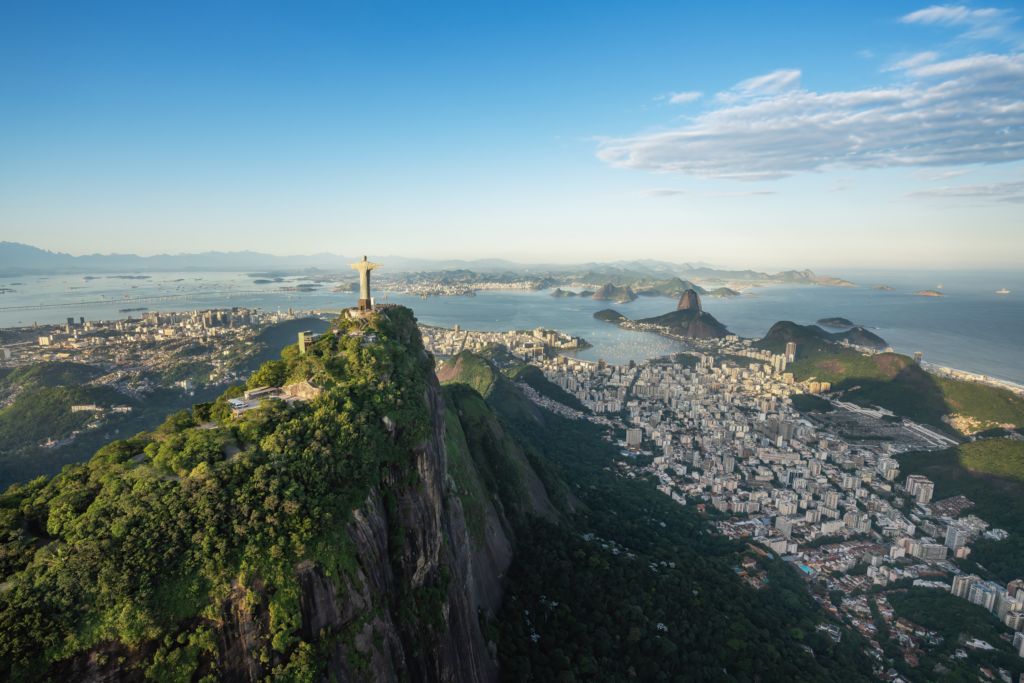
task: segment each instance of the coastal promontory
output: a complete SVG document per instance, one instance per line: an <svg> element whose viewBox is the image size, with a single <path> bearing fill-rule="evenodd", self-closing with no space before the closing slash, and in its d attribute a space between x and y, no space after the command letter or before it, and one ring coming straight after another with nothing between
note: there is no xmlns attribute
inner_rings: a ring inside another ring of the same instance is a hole
<svg viewBox="0 0 1024 683"><path fill-rule="evenodd" d="M854 323L842 317L832 317L828 318L824 318L816 321L816 324L832 327L853 327Z"/></svg>

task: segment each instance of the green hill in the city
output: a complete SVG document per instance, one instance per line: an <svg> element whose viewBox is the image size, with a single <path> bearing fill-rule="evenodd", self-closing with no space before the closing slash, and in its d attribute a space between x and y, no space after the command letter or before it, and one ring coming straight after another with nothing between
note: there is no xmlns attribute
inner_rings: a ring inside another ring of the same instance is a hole
<svg viewBox="0 0 1024 683"><path fill-rule="evenodd" d="M775 325L755 347L782 354L788 341L797 343L797 360L786 367L796 381L814 380L832 383L832 391L844 391L843 399L859 405L883 407L899 415L940 428L950 433L957 433L942 417L949 415L959 415L977 420L977 431L1005 424L1024 426L1024 399L1005 389L941 377L927 373L909 357L893 353L885 353L868 356L821 339L806 327L783 321Z"/></svg>
<svg viewBox="0 0 1024 683"><path fill-rule="evenodd" d="M901 476L920 473L935 482L933 501L959 495L965 495L975 505L964 511L964 515L975 514L993 526L1010 532L1011 536L1003 541L980 539L973 545L969 559L982 565L1005 581L1017 579L1024 564L1024 442L1002 438L980 440L937 452L914 452L896 456L900 464Z"/></svg>
<svg viewBox="0 0 1024 683"><path fill-rule="evenodd" d="M588 412L582 402L574 395L563 389L546 378L543 373L538 367L531 365L526 365L503 371L507 376L516 381L526 383L541 395L551 399L576 410Z"/></svg>
<svg viewBox="0 0 1024 683"><path fill-rule="evenodd" d="M95 404L105 409L115 405L127 405L140 408L139 402L107 387L76 387L47 387L25 390L12 405L0 411L0 460L11 458L25 449L33 449L49 439L59 440L70 436L73 431L82 429L96 418L96 414L91 411L72 412L72 406ZM121 425L129 418L119 415L104 419Z"/></svg>
<svg viewBox="0 0 1024 683"><path fill-rule="evenodd" d="M851 344L876 349L883 349L887 347L885 340L860 326L841 332L830 333L815 325L802 326L788 321L781 321L772 327L762 340L757 343L758 348L764 348L780 354L784 351L786 342L793 341L800 345L810 344L810 348L825 348L820 345L809 342L809 338L816 338L826 342L838 342L846 340Z"/></svg>
<svg viewBox="0 0 1024 683"><path fill-rule="evenodd" d="M26 388L41 387L75 386L87 383L105 374L102 369L89 365L79 363L58 361L50 361L23 366L9 371L0 380L0 389L4 389L17 386L22 386Z"/></svg>

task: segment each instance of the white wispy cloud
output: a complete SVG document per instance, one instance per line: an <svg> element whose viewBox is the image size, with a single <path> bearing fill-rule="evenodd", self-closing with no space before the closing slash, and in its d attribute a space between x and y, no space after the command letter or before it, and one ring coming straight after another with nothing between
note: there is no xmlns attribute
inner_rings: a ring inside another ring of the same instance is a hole
<svg viewBox="0 0 1024 683"><path fill-rule="evenodd" d="M936 5L907 14L900 19L902 23L947 26L968 26L971 30L962 35L971 38L991 38L996 37L1003 32L1005 28L1017 20L1008 10L992 8L970 9L962 5Z"/></svg>
<svg viewBox="0 0 1024 683"><path fill-rule="evenodd" d="M971 170L937 171L921 170L913 173L909 174L910 178L927 180L932 181L940 181L967 174Z"/></svg>
<svg viewBox="0 0 1024 683"><path fill-rule="evenodd" d="M906 81L890 86L851 91L816 93L800 88L800 71L785 70L746 80L717 97L720 107L694 118L684 127L629 137L602 139L597 155L604 161L619 168L739 180L766 180L834 168L943 167L971 164L992 164L1024 159L1024 55L980 54L972 57L917 65L902 71Z"/></svg>
<svg viewBox="0 0 1024 683"><path fill-rule="evenodd" d="M780 69L768 74L751 78L741 82L728 91L717 93L716 99L729 102L743 99L772 96L799 88L801 75L801 71L792 69Z"/></svg>
<svg viewBox="0 0 1024 683"><path fill-rule="evenodd" d="M636 193L638 197L649 198L657 198L677 196L685 194L688 194L688 191L683 189L652 189L650 190L643 190Z"/></svg>
<svg viewBox="0 0 1024 683"><path fill-rule="evenodd" d="M703 197L733 197L756 196L764 196L781 194L777 191L751 191L747 192L702 194Z"/></svg>
<svg viewBox="0 0 1024 683"><path fill-rule="evenodd" d="M674 104L678 104L691 102L701 97L703 93L699 92L682 92L678 93L670 93L669 102Z"/></svg>
<svg viewBox="0 0 1024 683"><path fill-rule="evenodd" d="M912 192L904 195L905 199L919 200L928 199L979 199L1018 203L1024 203L1024 181L1004 181L995 183L983 184L973 184L929 189Z"/></svg>
<svg viewBox="0 0 1024 683"><path fill-rule="evenodd" d="M826 188L825 191L830 192L837 192L844 191L853 187L854 186L839 185L841 186L830 187L832 188Z"/></svg>
<svg viewBox="0 0 1024 683"><path fill-rule="evenodd" d="M900 71L916 67L936 61L939 57L938 53L931 51L925 51L904 59L889 67L886 71Z"/></svg>

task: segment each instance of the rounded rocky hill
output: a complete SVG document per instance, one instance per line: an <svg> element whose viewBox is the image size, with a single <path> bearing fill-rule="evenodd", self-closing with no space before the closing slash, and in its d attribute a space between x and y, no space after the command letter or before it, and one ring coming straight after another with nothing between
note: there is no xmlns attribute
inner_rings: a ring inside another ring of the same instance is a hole
<svg viewBox="0 0 1024 683"><path fill-rule="evenodd" d="M681 297L677 306L677 311L692 310L701 311L702 307L699 296L694 290L690 289L683 292Z"/></svg>

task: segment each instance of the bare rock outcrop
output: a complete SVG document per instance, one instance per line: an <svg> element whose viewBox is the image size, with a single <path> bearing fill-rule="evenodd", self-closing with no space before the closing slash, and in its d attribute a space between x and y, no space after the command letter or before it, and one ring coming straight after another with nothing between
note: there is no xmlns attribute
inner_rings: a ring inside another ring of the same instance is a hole
<svg viewBox="0 0 1024 683"><path fill-rule="evenodd" d="M684 291L680 299L676 310L694 310L701 311L702 307L699 296L696 291L689 289Z"/></svg>

